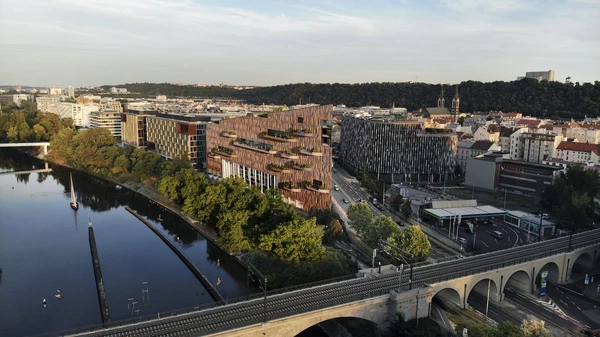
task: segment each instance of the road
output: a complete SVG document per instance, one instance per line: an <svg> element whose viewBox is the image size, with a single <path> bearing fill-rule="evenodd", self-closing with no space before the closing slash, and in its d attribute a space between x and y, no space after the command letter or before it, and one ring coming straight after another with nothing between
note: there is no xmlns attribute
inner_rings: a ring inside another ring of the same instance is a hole
<svg viewBox="0 0 600 337"><path fill-rule="evenodd" d="M337 203L346 213L351 204L357 202L360 200L368 200L369 194L365 190L360 187L360 182L355 178L349 174L342 168L334 164L334 170L332 173L334 184L338 185L340 189L339 191L332 190L332 197L335 199L333 204ZM453 251L438 243L434 240L430 240L431 244L430 255L431 259L442 259L458 255L458 253ZM387 210L381 211L375 207L372 203L368 203L375 217L376 216L384 215L392 217L397 222L405 222ZM348 203L344 203L343 199L348 200Z"/></svg>
<svg viewBox="0 0 600 337"><path fill-rule="evenodd" d="M578 329L580 325L578 321L573 319L566 315L563 315L550 307L542 304L536 299L528 295L525 295L516 290L505 288L505 299L511 302L519 308L530 314L531 314L543 320L548 324L565 329L569 331L574 331Z"/></svg>
<svg viewBox="0 0 600 337"><path fill-rule="evenodd" d="M581 289L579 285L567 285L565 286L548 283L547 286L546 292L549 298L567 315L575 319L585 325L587 325L595 329L600 328L600 321L598 321L600 308L598 308L600 302L581 294Z"/></svg>

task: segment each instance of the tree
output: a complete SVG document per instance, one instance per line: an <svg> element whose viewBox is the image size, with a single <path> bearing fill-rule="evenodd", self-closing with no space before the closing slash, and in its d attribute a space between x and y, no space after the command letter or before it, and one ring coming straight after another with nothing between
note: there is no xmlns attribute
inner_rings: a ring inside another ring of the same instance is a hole
<svg viewBox="0 0 600 337"><path fill-rule="evenodd" d="M340 221L336 219L337 220L332 220L330 224L327 228L325 235L325 237L332 238L339 240L339 239L343 238L343 226L342 226Z"/></svg>
<svg viewBox="0 0 600 337"><path fill-rule="evenodd" d="M407 218L411 215L412 211L412 209L410 199L407 199L403 204L401 210L402 214Z"/></svg>
<svg viewBox="0 0 600 337"><path fill-rule="evenodd" d="M261 235L259 241L259 248L266 253L274 255L285 261L291 262L310 261L316 261L321 260L324 256L324 249L321 243L323 235L323 228L317 225L314 218L306 220L298 216L294 220L281 224L274 230L268 234Z"/></svg>
<svg viewBox="0 0 600 337"><path fill-rule="evenodd" d="M429 257L431 245L428 238L419 225L409 226L402 230L399 238L395 238L394 239L395 243L399 239L400 247L401 248L408 253L413 254L417 260L425 260Z"/></svg>
<svg viewBox="0 0 600 337"><path fill-rule="evenodd" d="M250 215L249 211L238 211L233 210L224 212L219 215L219 220L217 224L217 228L219 231L219 241L224 249L228 250L231 253L237 253L241 251L245 251L250 250L253 246L245 232L244 228L247 224L247 221Z"/></svg>
<svg viewBox="0 0 600 337"><path fill-rule="evenodd" d="M369 247L373 248L377 247L380 239L387 240L394 232L398 231L398 226L390 217L386 216L377 216L372 223L366 229L362 239Z"/></svg>
<svg viewBox="0 0 600 337"><path fill-rule="evenodd" d="M400 211L403 204L403 196L401 195L393 195L391 199L391 201L392 209L396 211Z"/></svg>
<svg viewBox="0 0 600 337"><path fill-rule="evenodd" d="M532 320L523 320L521 327L522 332L524 337L551 337L552 335L549 330L545 326L545 322L541 320L530 319Z"/></svg>
<svg viewBox="0 0 600 337"><path fill-rule="evenodd" d="M125 156L121 155L115 159L111 172L114 174L119 174L128 173L129 171L130 163L129 159Z"/></svg>
<svg viewBox="0 0 600 337"><path fill-rule="evenodd" d="M350 224L357 234L362 236L365 232L368 227L372 223L373 219L373 214L370 208L367 203L361 202L363 203L356 203L349 206L347 214Z"/></svg>

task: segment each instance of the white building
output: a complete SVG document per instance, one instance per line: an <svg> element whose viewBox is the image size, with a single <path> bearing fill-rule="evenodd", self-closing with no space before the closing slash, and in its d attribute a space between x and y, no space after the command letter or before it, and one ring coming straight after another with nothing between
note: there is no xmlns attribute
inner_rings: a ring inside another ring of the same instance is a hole
<svg viewBox="0 0 600 337"><path fill-rule="evenodd" d="M524 78L531 78L535 79L539 81L543 80L550 81L554 81L555 74L555 70L550 70L548 71L540 71L526 72L526 75L523 77L518 77L517 80L520 80Z"/></svg>
<svg viewBox="0 0 600 337"><path fill-rule="evenodd" d="M120 112L114 111L96 111L90 113L90 126L94 128L106 128L111 132L113 136L120 139L121 137L121 129L122 131Z"/></svg>
<svg viewBox="0 0 600 337"><path fill-rule="evenodd" d="M63 89L57 86L53 86L49 88L49 94L52 95L61 96Z"/></svg>
<svg viewBox="0 0 600 337"><path fill-rule="evenodd" d="M67 95L71 98L75 98L75 90L73 86L68 86L67 91Z"/></svg>
<svg viewBox="0 0 600 337"><path fill-rule="evenodd" d="M109 89L109 93L112 94L127 94L128 92L126 88L120 88L112 87Z"/></svg>
<svg viewBox="0 0 600 337"><path fill-rule="evenodd" d="M58 96L38 96L36 99L37 106L38 110L42 111L43 112L55 112L56 108L55 109L55 105L58 105L60 102L60 97Z"/></svg>
<svg viewBox="0 0 600 337"><path fill-rule="evenodd" d="M57 115L61 118L72 118L74 125L82 127L91 127L91 113L97 111L98 111L98 105L91 103L85 104L65 103L61 103Z"/></svg>
<svg viewBox="0 0 600 337"><path fill-rule="evenodd" d="M21 107L21 102L22 100L29 101L30 97L30 95L26 94L14 94L13 97L13 101L17 106Z"/></svg>

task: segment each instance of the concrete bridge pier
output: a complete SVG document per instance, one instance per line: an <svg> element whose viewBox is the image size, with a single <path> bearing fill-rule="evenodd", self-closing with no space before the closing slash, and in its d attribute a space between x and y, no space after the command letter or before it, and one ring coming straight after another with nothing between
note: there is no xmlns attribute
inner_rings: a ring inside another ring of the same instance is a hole
<svg viewBox="0 0 600 337"><path fill-rule="evenodd" d="M412 319L428 317L431 309L430 304L436 292L429 288L417 289L416 295L414 291L410 292L399 292L395 290L390 292L389 307L389 312L388 317L391 322L395 322L398 318L398 314L406 321L412 320Z"/></svg>

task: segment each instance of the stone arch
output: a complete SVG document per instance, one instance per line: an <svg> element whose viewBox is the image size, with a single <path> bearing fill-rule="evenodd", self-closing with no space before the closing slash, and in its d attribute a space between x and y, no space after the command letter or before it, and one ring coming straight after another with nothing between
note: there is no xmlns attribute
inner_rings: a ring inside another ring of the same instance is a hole
<svg viewBox="0 0 600 337"><path fill-rule="evenodd" d="M488 283L490 288L489 292L490 294L490 299L496 302L500 300L497 296L498 294L498 286L495 281L491 278L485 277L472 284L466 295L467 297L467 302L473 296L479 296L485 298L487 297L488 289Z"/></svg>
<svg viewBox="0 0 600 337"><path fill-rule="evenodd" d="M456 289L447 287L449 288L443 288L436 292L432 299L435 302L440 301L446 303L453 304L457 306L462 308L463 304L463 300L460 294Z"/></svg>
<svg viewBox="0 0 600 337"><path fill-rule="evenodd" d="M574 259L571 268L571 273L583 271L584 272L588 270L593 268L593 263L592 258L590 254L586 252L582 252L578 257Z"/></svg>
<svg viewBox="0 0 600 337"><path fill-rule="evenodd" d="M368 319L357 317L336 317L338 318L333 318L322 321L311 326L296 334L297 337L306 337L313 336L320 332L323 332L328 335L344 335L345 331L351 331L361 327L361 331L370 330L369 335L378 335L378 324Z"/></svg>
<svg viewBox="0 0 600 337"><path fill-rule="evenodd" d="M503 294L505 288L517 289L524 292L530 293L532 284L530 275L527 271L523 270L517 270L510 275L506 280L505 284L503 285L503 289L500 290Z"/></svg>
<svg viewBox="0 0 600 337"><path fill-rule="evenodd" d="M535 284L536 288L540 286L541 282L541 273L545 271L548 271L547 281L548 280L552 282L557 283L558 283L560 279L560 269L558 265L554 262L546 262L540 269L536 271L535 280Z"/></svg>

